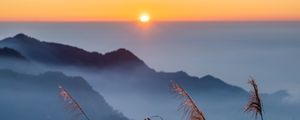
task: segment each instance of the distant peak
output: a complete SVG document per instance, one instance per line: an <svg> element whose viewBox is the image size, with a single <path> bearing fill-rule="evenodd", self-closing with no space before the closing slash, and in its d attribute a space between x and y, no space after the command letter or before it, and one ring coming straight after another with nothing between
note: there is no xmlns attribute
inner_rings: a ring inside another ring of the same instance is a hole
<svg viewBox="0 0 300 120"><path fill-rule="evenodd" d="M132 55L134 54L130 51L124 48L120 48L117 50L115 51L121 53L132 54Z"/></svg>
<svg viewBox="0 0 300 120"><path fill-rule="evenodd" d="M6 47L2 48L0 48L0 59L2 57L11 58L15 58L25 60L26 58L17 51L13 49Z"/></svg>
<svg viewBox="0 0 300 120"><path fill-rule="evenodd" d="M204 78L209 79L207 78L212 79L217 79L215 77L209 74L202 77L203 78Z"/></svg>
<svg viewBox="0 0 300 120"><path fill-rule="evenodd" d="M16 42L27 43L35 43L40 42L40 41L23 33L20 33L16 34L16 35L12 37L8 37L0 41L0 42L5 43L12 43Z"/></svg>
<svg viewBox="0 0 300 120"><path fill-rule="evenodd" d="M145 63L134 54L130 51L124 48L120 48L120 49L110 52L104 54L104 58L105 57L110 60L114 60L113 61L118 63L127 62L132 62L140 64L144 64Z"/></svg>
<svg viewBox="0 0 300 120"><path fill-rule="evenodd" d="M23 33L18 33L20 34L17 34L13 37L16 38L23 38L21 39L26 38L30 38L30 37Z"/></svg>
<svg viewBox="0 0 300 120"><path fill-rule="evenodd" d="M27 35L23 33L18 33L20 34L17 34L13 37L12 38L18 41L30 43L35 43L40 42L40 41Z"/></svg>
<svg viewBox="0 0 300 120"><path fill-rule="evenodd" d="M132 52L124 48L120 48L116 50L105 54L106 55L118 54L123 55L127 57L132 57L137 58Z"/></svg>
<svg viewBox="0 0 300 120"><path fill-rule="evenodd" d="M0 48L0 53L10 53L17 54L15 53L19 54L16 50L6 47L2 48Z"/></svg>

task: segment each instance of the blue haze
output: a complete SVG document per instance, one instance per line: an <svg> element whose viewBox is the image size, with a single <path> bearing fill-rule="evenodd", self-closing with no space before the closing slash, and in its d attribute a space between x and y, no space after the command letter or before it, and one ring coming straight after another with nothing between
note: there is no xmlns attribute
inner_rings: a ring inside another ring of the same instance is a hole
<svg viewBox="0 0 300 120"><path fill-rule="evenodd" d="M300 100L300 90L299 86L300 82L298 75L300 70L300 22L189 22L166 22L152 23L149 25L142 25L137 23L125 22L100 22L98 23L0 23L0 35L1 39L6 37L13 36L18 33L24 33L41 40L67 44L79 47L89 51L96 51L103 53L122 48L128 49L134 53L140 58L145 61L147 65L158 71L166 71L171 72L183 70L191 75L200 77L209 74L216 76L228 83L248 89L247 81L249 74L257 78L263 92L269 93L284 89L293 95L289 100L293 101Z"/></svg>

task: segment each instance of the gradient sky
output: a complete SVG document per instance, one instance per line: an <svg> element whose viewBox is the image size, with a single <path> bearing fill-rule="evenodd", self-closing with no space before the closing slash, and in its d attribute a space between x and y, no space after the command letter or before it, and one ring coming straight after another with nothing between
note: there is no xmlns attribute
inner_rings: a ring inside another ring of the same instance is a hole
<svg viewBox="0 0 300 120"><path fill-rule="evenodd" d="M151 15L152 19L158 21L178 21L182 20L187 21L191 21L224 20L300 20L300 0L1 0L0 9L0 21L112 21L129 21L136 20L140 14L145 12Z"/></svg>

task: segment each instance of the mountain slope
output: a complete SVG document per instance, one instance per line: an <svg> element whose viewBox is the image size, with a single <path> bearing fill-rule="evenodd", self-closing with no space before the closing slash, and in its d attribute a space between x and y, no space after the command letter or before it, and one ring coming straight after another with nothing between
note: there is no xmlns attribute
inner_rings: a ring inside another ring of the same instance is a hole
<svg viewBox="0 0 300 120"><path fill-rule="evenodd" d="M26 58L17 51L13 49L5 47L4 48L0 48L0 58L5 59L11 59L20 60L24 60L25 62Z"/></svg>
<svg viewBox="0 0 300 120"><path fill-rule="evenodd" d="M149 82L147 86L155 85L159 83L163 83L168 84L169 80L175 79L179 79L186 80L181 83L184 84L189 84L188 86L191 88L195 88L200 85L203 86L199 88L206 90L213 89L217 87L221 88L228 88L229 91L239 91L245 94L245 90L235 87L225 83L221 80L209 75L204 77L200 79L196 77L192 77L188 75L184 72L171 73L161 72L156 72L152 70L141 60L131 52L125 49L121 49L104 54L99 53L95 52L89 52L82 49L70 46L57 43L42 42L34 38L28 36L24 34L20 33L13 37L10 37L0 41L0 47L10 47L19 51L25 56L31 60L39 62L45 64L60 66L72 66L79 67L96 68L102 70L102 71L117 72L121 75L118 76L131 75L131 78L141 79L136 82ZM121 71L115 71L108 68L117 68ZM155 80L155 83L153 79L162 79L160 80ZM129 70L132 73L128 73ZM144 80L148 78L148 80Z"/></svg>
<svg viewBox="0 0 300 120"><path fill-rule="evenodd" d="M7 120L18 120L22 119L27 120L63 120L72 118L75 114L66 108L63 100L58 94L58 85L62 85L71 92L71 93L81 105L91 119L122 120L128 120L118 112L113 110L106 102L103 97L96 92L90 87L86 81L79 77L69 77L57 72L49 72L38 75L33 75L17 73L9 70L0 70L0 114L1 112L0 119Z"/></svg>
<svg viewBox="0 0 300 120"><path fill-rule="evenodd" d="M23 34L17 35L0 41L0 47L9 47L21 52L26 57L31 60L50 66L57 66L57 71L61 71L69 75L81 76L87 80L96 91L101 91L101 94L105 97L109 104L121 111L127 116L138 120L150 115L160 115L167 119L179 120L182 117L178 114L177 107L179 103L175 96L173 96L170 87L170 80L175 80L187 90L205 113L208 119L224 119L237 120L250 118L243 113L243 106L247 103L248 97L248 93L242 88L225 83L221 79L208 75L200 78L189 75L182 71L172 73L164 72L157 72L151 69L141 60L128 50L124 49L120 49L106 54L102 54L94 52L90 52L74 47L57 43L43 42ZM297 111L295 106L284 105L283 98L287 95L278 94L281 96L269 96L267 95L263 97L266 103L267 110L273 111L274 114L267 114L269 118L277 118L283 119L289 116L295 116ZM279 108L290 111L285 114L281 113ZM66 69L65 66L73 66L72 69Z"/></svg>
<svg viewBox="0 0 300 120"><path fill-rule="evenodd" d="M146 67L143 61L138 58L131 52L125 49L120 49L109 53L103 54L95 52L89 52L82 49L66 45L54 43L47 42L43 42L36 39L28 36L24 34L20 33L13 37L10 37L0 41L0 47L9 47L21 52L22 54L31 59L38 62L43 63L55 65L68 66L76 66L92 68L100 69L104 68L108 68L116 66L121 66L123 65L127 67L133 66L129 64L140 65Z"/></svg>

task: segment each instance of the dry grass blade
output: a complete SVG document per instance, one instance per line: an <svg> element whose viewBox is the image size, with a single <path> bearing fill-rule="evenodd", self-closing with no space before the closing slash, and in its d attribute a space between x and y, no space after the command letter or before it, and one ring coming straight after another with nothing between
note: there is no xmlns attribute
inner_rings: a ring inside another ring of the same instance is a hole
<svg viewBox="0 0 300 120"><path fill-rule="evenodd" d="M245 109L245 112L253 112L253 114L254 112L256 119L258 115L260 115L261 119L262 120L263 120L262 108L262 104L259 94L258 87L255 81L256 80L252 78L249 80L249 84L253 87L253 90L250 91L250 100Z"/></svg>
<svg viewBox="0 0 300 120"><path fill-rule="evenodd" d="M59 86L60 92L59 91L60 96L62 96L63 97L65 102L66 102L68 108L69 108L74 112L80 112L75 114L77 115L75 116L81 115L87 119L85 120L90 120L86 114L83 110L80 105L72 96L66 89L61 86Z"/></svg>
<svg viewBox="0 0 300 120"><path fill-rule="evenodd" d="M173 89L177 94L183 98L183 101L181 105L180 104L180 109L183 109L186 117L187 119L188 120L205 120L205 118L203 112L200 111L195 103L187 92L178 84L174 81L171 81Z"/></svg>

